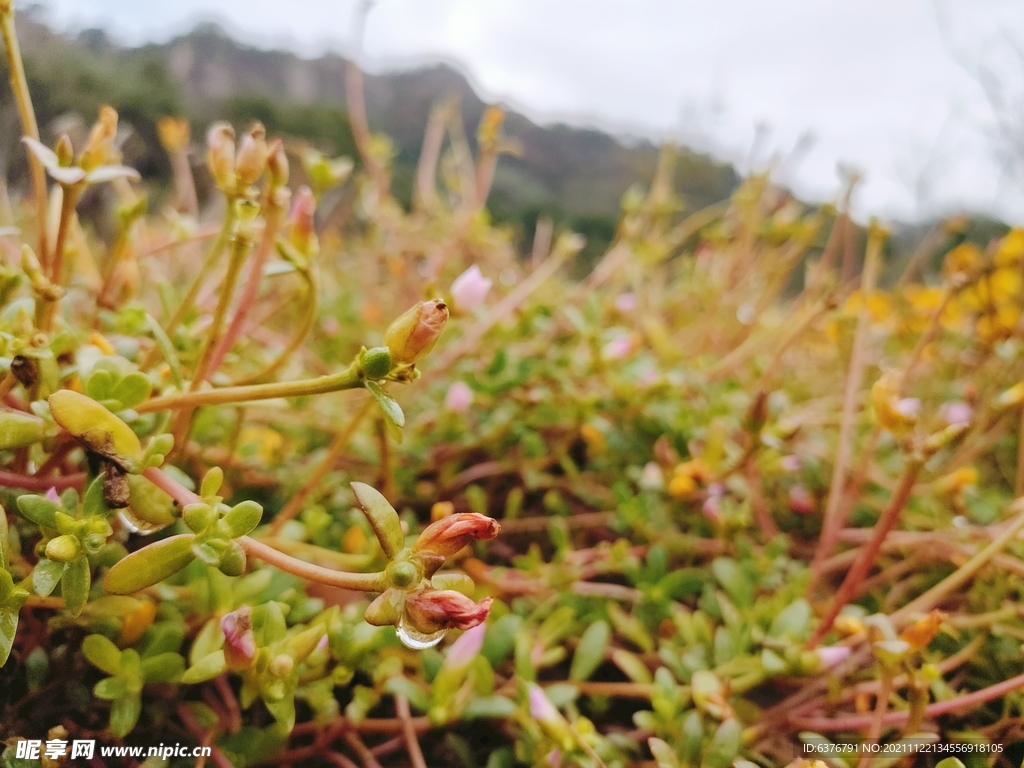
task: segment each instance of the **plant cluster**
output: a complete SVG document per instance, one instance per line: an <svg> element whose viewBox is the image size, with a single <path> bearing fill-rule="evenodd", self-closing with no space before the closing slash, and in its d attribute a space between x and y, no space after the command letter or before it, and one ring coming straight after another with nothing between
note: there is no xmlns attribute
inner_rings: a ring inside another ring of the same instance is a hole
<svg viewBox="0 0 1024 768"><path fill-rule="evenodd" d="M630 190L612 245L582 282L559 276L585 244L568 232L517 261L507 231L490 224L485 205L504 140L500 109L485 114L475 158L440 109L428 126L411 210L390 195L390 142L369 132L359 100L359 70L350 69L352 131L361 163L287 146L256 123L239 136L224 122L206 135L206 166L220 193L218 227L196 220L188 122L167 118L159 133L176 175L176 205L151 215L137 175L117 162L117 113L103 108L85 147L41 143L18 53L10 3L0 1L0 21L34 185L0 240L0 737L4 767L37 765L15 751L22 739L92 738L108 744L192 743L211 746L215 765L511 766L777 766L801 762L809 743L843 766L886 762L841 751L854 740L897 745L891 764L927 745L959 743L969 765L1017 763L1024 721L1021 586L1024 476L1024 230L980 248L964 243L945 254L941 274L879 286L886 231L872 223L859 276L843 281L841 265L856 261L846 210L806 209L760 175L748 179L730 201L683 217L671 187L673 151L666 148L649 191ZM105 242L75 208L89 186L113 187L115 234Z"/></svg>

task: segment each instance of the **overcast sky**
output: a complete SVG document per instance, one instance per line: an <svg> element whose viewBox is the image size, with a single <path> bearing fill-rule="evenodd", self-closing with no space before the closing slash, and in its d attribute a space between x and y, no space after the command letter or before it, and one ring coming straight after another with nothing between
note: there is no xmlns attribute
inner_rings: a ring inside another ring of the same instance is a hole
<svg viewBox="0 0 1024 768"><path fill-rule="evenodd" d="M1024 224L1024 2L1020 0L452 0L377 0L365 28L363 64L373 72L441 59L459 64L486 98L504 102L542 122L557 120L659 138L675 137L738 163L742 169L763 167L776 153L787 157L805 133L815 140L798 164L783 164L779 174L800 193L813 199L832 198L838 190L837 162L854 166L866 176L856 200L858 213L903 219L963 208L990 212ZM164 40L205 19L217 20L244 41L263 46L287 47L305 56L351 49L355 0L176 0L170 3L129 0L46 0L53 23L62 28L105 27L124 43ZM990 100L972 71L994 72L998 95L1019 128L1019 166L996 154L998 142L1015 131L999 132Z"/></svg>

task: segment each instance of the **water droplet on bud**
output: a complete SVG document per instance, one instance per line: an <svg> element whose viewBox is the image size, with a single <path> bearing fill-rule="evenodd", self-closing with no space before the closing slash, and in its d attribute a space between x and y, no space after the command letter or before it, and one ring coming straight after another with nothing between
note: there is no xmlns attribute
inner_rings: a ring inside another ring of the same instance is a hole
<svg viewBox="0 0 1024 768"><path fill-rule="evenodd" d="M133 514L129 506L118 510L118 517L122 524L132 533L136 533L142 535L150 535L168 526L160 525L145 521Z"/></svg>
<svg viewBox="0 0 1024 768"><path fill-rule="evenodd" d="M397 636L406 647L415 650L422 650L433 647L439 644L444 637L447 630L442 629L437 632L429 634L425 634L407 625L404 621L400 621L397 627Z"/></svg>

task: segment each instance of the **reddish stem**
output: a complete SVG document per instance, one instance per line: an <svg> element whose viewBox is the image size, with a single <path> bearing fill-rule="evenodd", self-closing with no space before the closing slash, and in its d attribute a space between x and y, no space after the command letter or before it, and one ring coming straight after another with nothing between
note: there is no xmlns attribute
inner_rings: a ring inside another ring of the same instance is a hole
<svg viewBox="0 0 1024 768"><path fill-rule="evenodd" d="M913 489L916 479L923 464L923 459L911 457L890 503L882 513L872 532L872 538L861 550L856 560L838 590L829 611L818 627L808 646L812 648L818 645L831 628L834 621L842 609L856 593L859 586L874 563L884 540L895 524Z"/></svg>
<svg viewBox="0 0 1024 768"><path fill-rule="evenodd" d="M277 205L272 205L267 212L263 234L253 259L249 274L230 324L223 336L212 356L206 378L210 380L239 336L258 293L264 267L276 240L282 213Z"/></svg>
<svg viewBox="0 0 1024 768"><path fill-rule="evenodd" d="M59 477L39 477L31 475L27 475L6 471L0 471L0 486L12 488L20 488L31 491L46 491L53 487L59 490L74 488L80 490L84 487L86 476L85 472Z"/></svg>
<svg viewBox="0 0 1024 768"><path fill-rule="evenodd" d="M991 686L945 701L933 703L925 708L925 717L935 717L966 709L974 708L1005 695L1024 686L1024 673ZM834 718L818 717L790 717L790 723L796 727L819 732L856 731L870 727L876 715L872 714L846 716ZM909 718L911 712L903 710L886 713L882 718L883 725L903 725Z"/></svg>

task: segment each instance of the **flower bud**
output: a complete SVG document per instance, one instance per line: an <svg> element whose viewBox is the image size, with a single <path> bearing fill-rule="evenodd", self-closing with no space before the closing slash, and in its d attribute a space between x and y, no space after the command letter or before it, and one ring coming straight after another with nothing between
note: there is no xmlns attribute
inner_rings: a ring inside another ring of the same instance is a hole
<svg viewBox="0 0 1024 768"><path fill-rule="evenodd" d="M66 134L62 134L55 145L54 150L57 157L58 165L62 167L70 167L74 158L74 151L70 137Z"/></svg>
<svg viewBox="0 0 1024 768"><path fill-rule="evenodd" d="M422 532L412 547L414 552L424 552L441 556L445 558L452 556L474 540L494 539L500 531L500 525L496 520L477 513L461 513L449 516L431 524Z"/></svg>
<svg viewBox="0 0 1024 768"><path fill-rule="evenodd" d="M216 122L209 129L207 133L207 162L209 170L218 188L225 192L233 192L236 185L234 130L227 122Z"/></svg>
<svg viewBox="0 0 1024 768"><path fill-rule="evenodd" d="M246 185L254 184L263 174L267 167L268 157L268 148L265 136L266 132L262 123L257 121L250 128L241 141L236 158L235 168L238 179Z"/></svg>
<svg viewBox="0 0 1024 768"><path fill-rule="evenodd" d="M968 424L973 417L973 409L966 402L960 401L951 401L943 404L940 409L940 415L949 425L964 424Z"/></svg>
<svg viewBox="0 0 1024 768"><path fill-rule="evenodd" d="M919 403L915 398L900 398L899 393L900 382L897 374L893 372L887 372L880 377L872 387L871 396L872 404L878 424L896 435L906 434L913 427L916 422Z"/></svg>
<svg viewBox="0 0 1024 768"><path fill-rule="evenodd" d="M170 153L185 149L188 145L190 140L190 126L187 119L167 116L161 119L158 124L158 138L165 151Z"/></svg>
<svg viewBox="0 0 1024 768"><path fill-rule="evenodd" d="M81 547L78 539L74 536L69 534L65 534L52 539L46 544L45 551L46 557L51 560L57 562L68 562L77 558L81 553Z"/></svg>
<svg viewBox="0 0 1024 768"><path fill-rule="evenodd" d="M790 509L794 512L800 514L809 514L815 511L816 505L814 497L805 486L798 484L790 488L788 495L788 504Z"/></svg>
<svg viewBox="0 0 1024 768"><path fill-rule="evenodd" d="M286 185L289 179L289 165L286 153L281 139L276 139L268 146L267 159L268 182L272 186L278 187Z"/></svg>
<svg viewBox="0 0 1024 768"><path fill-rule="evenodd" d="M478 266L474 264L455 279L451 286L450 292L452 297L454 311L461 314L469 314L484 303L486 296L493 284L492 280L485 278L482 274Z"/></svg>
<svg viewBox="0 0 1024 768"><path fill-rule="evenodd" d="M449 316L449 312L445 302L439 299L420 302L395 320L384 334L384 343L390 350L396 364L413 364L424 356L432 349L443 330Z"/></svg>
<svg viewBox="0 0 1024 768"><path fill-rule="evenodd" d="M294 195L287 224L288 240L298 250L302 253L307 254L311 251L314 239L314 218L316 207L316 199L308 186L301 186Z"/></svg>
<svg viewBox="0 0 1024 768"><path fill-rule="evenodd" d="M294 669L294 660L291 656L282 653L275 656L271 662L270 667L271 673L277 677L286 677L290 675Z"/></svg>
<svg viewBox="0 0 1024 768"><path fill-rule="evenodd" d="M221 628L225 636L224 654L229 669L237 671L250 667L255 659L256 649L251 620L252 612L250 606L242 606L236 610L223 616L220 623Z"/></svg>
<svg viewBox="0 0 1024 768"><path fill-rule="evenodd" d="M473 399L473 393L469 386L463 382L457 381L450 386L445 398L445 405L448 410L458 413L462 413L468 410L472 403Z"/></svg>
<svg viewBox="0 0 1024 768"><path fill-rule="evenodd" d="M814 651L817 655L820 662L820 666L826 669L830 669L836 666L850 656L852 652L850 646L840 645L820 647Z"/></svg>
<svg viewBox="0 0 1024 768"><path fill-rule="evenodd" d="M88 171L106 163L110 156L114 138L117 132L118 116L117 112L109 106L105 105L100 108L98 121L93 125L87 145L79 160L79 165L83 170Z"/></svg>
<svg viewBox="0 0 1024 768"><path fill-rule="evenodd" d="M531 683L528 689L528 696L531 715L535 718L547 735L557 741L563 749L569 750L573 747L574 741L568 721L564 717L550 701L538 685Z"/></svg>
<svg viewBox="0 0 1024 768"><path fill-rule="evenodd" d="M452 669L467 667L479 653L482 647L486 630L486 624L479 624L468 630L453 643L449 649L444 662L444 667Z"/></svg>
<svg viewBox="0 0 1024 768"><path fill-rule="evenodd" d="M617 296L614 302L615 309L623 314L629 314L635 311L637 307L637 300L635 294L631 292L626 292Z"/></svg>
<svg viewBox="0 0 1024 768"><path fill-rule="evenodd" d="M470 598L453 590L437 590L428 588L409 595L405 602L405 617L415 630L428 635L450 628L467 630L485 621L491 609L492 599L488 597L476 603Z"/></svg>

